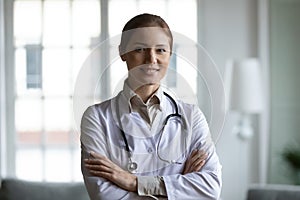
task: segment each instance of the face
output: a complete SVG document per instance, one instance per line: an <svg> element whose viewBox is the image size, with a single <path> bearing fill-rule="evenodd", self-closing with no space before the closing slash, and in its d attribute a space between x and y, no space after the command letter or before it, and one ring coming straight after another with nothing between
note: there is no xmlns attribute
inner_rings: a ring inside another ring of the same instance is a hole
<svg viewBox="0 0 300 200"><path fill-rule="evenodd" d="M144 85L148 85L159 84L161 80L165 75L169 64L171 54L170 45L170 39L163 29L154 27L147 27L145 28L140 28L132 33L130 41L128 41L126 48L126 54L121 55L121 59L126 62L129 73L128 79L132 83L134 83L134 90Z"/></svg>

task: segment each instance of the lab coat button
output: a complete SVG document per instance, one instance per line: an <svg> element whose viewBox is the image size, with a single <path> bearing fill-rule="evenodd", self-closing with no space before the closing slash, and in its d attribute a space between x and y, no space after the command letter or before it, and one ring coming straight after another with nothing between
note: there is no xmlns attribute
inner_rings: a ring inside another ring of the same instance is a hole
<svg viewBox="0 0 300 200"><path fill-rule="evenodd" d="M153 151L153 149L152 148L148 148L148 153L152 153Z"/></svg>

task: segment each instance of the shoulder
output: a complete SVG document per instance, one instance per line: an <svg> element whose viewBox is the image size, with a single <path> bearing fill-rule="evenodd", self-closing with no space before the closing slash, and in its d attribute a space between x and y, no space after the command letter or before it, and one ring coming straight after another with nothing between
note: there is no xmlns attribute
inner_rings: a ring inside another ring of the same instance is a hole
<svg viewBox="0 0 300 200"><path fill-rule="evenodd" d="M205 116L205 115L199 107L199 106L195 104L191 104L183 102L184 101L178 101L178 106L180 111L186 118L190 123L192 126L196 126L199 125L202 127L206 127L208 126L206 117Z"/></svg>
<svg viewBox="0 0 300 200"><path fill-rule="evenodd" d="M202 111L201 110L198 105L194 104L187 103L182 101L183 100L177 100L177 103L180 110L186 114L194 115L198 115L202 117L204 117L204 115Z"/></svg>
<svg viewBox="0 0 300 200"><path fill-rule="evenodd" d="M93 116L98 118L105 113L110 112L111 106L111 104L114 98L107 100L103 102L92 105L87 107L83 114L83 118Z"/></svg>

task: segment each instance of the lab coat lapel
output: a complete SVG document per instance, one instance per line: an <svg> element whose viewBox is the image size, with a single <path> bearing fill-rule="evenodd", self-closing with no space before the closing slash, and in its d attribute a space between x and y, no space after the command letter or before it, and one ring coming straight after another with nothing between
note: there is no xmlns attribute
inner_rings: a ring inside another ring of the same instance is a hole
<svg viewBox="0 0 300 200"><path fill-rule="evenodd" d="M162 113L158 112L155 118L151 127L148 126L138 113L133 112L131 113L123 113L121 117L121 121L123 128L124 132L134 137L143 138L153 137L154 136L159 133L160 130L163 125L163 120Z"/></svg>

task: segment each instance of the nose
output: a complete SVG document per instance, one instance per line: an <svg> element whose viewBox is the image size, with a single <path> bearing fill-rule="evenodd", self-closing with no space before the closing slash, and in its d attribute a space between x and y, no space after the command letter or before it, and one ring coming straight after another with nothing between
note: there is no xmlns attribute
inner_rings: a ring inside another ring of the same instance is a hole
<svg viewBox="0 0 300 200"><path fill-rule="evenodd" d="M157 63L157 56L155 51L156 50L152 48L148 48L146 51L146 63L155 64Z"/></svg>

